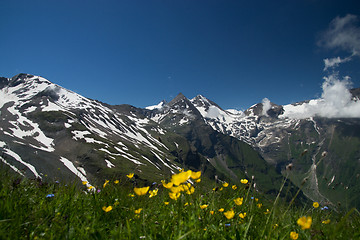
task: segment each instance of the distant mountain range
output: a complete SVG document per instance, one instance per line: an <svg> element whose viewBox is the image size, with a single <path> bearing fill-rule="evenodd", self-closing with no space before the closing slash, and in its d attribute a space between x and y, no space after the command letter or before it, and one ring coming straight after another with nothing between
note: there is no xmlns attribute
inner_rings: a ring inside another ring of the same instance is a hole
<svg viewBox="0 0 360 240"><path fill-rule="evenodd" d="M120 178L133 171L138 182L157 182L182 168L202 171L206 182L214 179L238 182L242 178L254 179L258 190L268 194L277 193L284 176L289 178L288 186L294 191L300 186L309 199L329 205L347 207L355 206L360 208L360 201L358 197L360 193L360 118L333 118L304 116L303 112L306 107L316 105L321 106L321 99L280 106L268 101L254 105L245 111L225 110L204 96L199 95L192 99L188 99L181 93L168 103L164 101L157 105L143 109L128 105L110 105L86 98L59 86L41 77L25 74L20 74L11 78L0 78L0 161L19 174L27 177L66 181L85 181L94 186L100 185L105 179ZM356 102L360 100L360 89L352 89L351 94L351 101Z"/></svg>

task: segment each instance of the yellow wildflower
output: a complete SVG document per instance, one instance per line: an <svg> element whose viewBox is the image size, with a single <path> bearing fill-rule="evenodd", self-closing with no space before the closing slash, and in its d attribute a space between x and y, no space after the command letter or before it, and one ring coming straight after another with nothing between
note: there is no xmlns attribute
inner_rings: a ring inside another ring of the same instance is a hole
<svg viewBox="0 0 360 240"><path fill-rule="evenodd" d="M181 193L179 192L177 193L169 192L169 196L171 199L176 200L180 197Z"/></svg>
<svg viewBox="0 0 360 240"><path fill-rule="evenodd" d="M262 206L262 203L258 203L257 206L259 208L263 207Z"/></svg>
<svg viewBox="0 0 360 240"><path fill-rule="evenodd" d="M112 206L107 206L109 207L103 206L102 210L106 212L108 212L112 210L113 209Z"/></svg>
<svg viewBox="0 0 360 240"><path fill-rule="evenodd" d="M157 195L158 191L158 189L154 189L154 190L149 191L149 198L151 198Z"/></svg>
<svg viewBox="0 0 360 240"><path fill-rule="evenodd" d="M184 205L184 206L188 206L189 204L187 201Z"/></svg>
<svg viewBox="0 0 360 240"><path fill-rule="evenodd" d="M234 199L235 204L239 206L243 204L243 198L238 198Z"/></svg>
<svg viewBox="0 0 360 240"><path fill-rule="evenodd" d="M266 213L265 211L264 214L269 214L270 213L269 209L266 209Z"/></svg>
<svg viewBox="0 0 360 240"><path fill-rule="evenodd" d="M168 205L170 203L168 202L164 202L165 205Z"/></svg>
<svg viewBox="0 0 360 240"><path fill-rule="evenodd" d="M228 187L229 185L229 183L225 182L221 185L223 185L223 187Z"/></svg>
<svg viewBox="0 0 360 240"><path fill-rule="evenodd" d="M319 207L319 203L318 202L314 202L313 205L314 208L318 208Z"/></svg>
<svg viewBox="0 0 360 240"><path fill-rule="evenodd" d="M131 197L135 197L135 195L130 193L128 196Z"/></svg>
<svg viewBox="0 0 360 240"><path fill-rule="evenodd" d="M190 170L189 170L185 172L181 172L177 174L172 175L171 182L173 182L173 184L177 185L177 186L181 184L182 183L186 182L191 176L192 171Z"/></svg>
<svg viewBox="0 0 360 240"><path fill-rule="evenodd" d="M210 214L213 215L214 213L214 211L210 211Z"/></svg>
<svg viewBox="0 0 360 240"><path fill-rule="evenodd" d="M255 200L257 203L259 199L257 198L255 198Z"/></svg>
<svg viewBox="0 0 360 240"><path fill-rule="evenodd" d="M85 185L89 182L86 181L82 181L82 184Z"/></svg>
<svg viewBox="0 0 360 240"><path fill-rule="evenodd" d="M170 188L170 191L174 193L179 193L184 190L182 186L179 186L177 187L174 186Z"/></svg>
<svg viewBox="0 0 360 240"><path fill-rule="evenodd" d="M298 239L298 235L300 234L297 233L292 231L291 233L290 231L290 238L294 240Z"/></svg>
<svg viewBox="0 0 360 240"><path fill-rule="evenodd" d="M246 179L242 179L239 181L243 184L247 184L248 182L248 180Z"/></svg>
<svg viewBox="0 0 360 240"><path fill-rule="evenodd" d="M221 208L217 211L221 212L224 212L224 208Z"/></svg>
<svg viewBox="0 0 360 240"><path fill-rule="evenodd" d="M88 189L90 190L95 188L93 186L89 186Z"/></svg>
<svg viewBox="0 0 360 240"><path fill-rule="evenodd" d="M218 190L221 191L223 190L223 187L222 187Z"/></svg>
<svg viewBox="0 0 360 240"><path fill-rule="evenodd" d="M190 186L191 186L190 182L189 184L182 184L178 187L182 190L180 191L188 191Z"/></svg>
<svg viewBox="0 0 360 240"><path fill-rule="evenodd" d="M310 228L312 223L312 219L311 216L306 217L304 216L302 217L301 217L297 220L297 224L300 225L303 230L308 229Z"/></svg>
<svg viewBox="0 0 360 240"><path fill-rule="evenodd" d="M119 180L115 180L114 183L117 184L119 183Z"/></svg>
<svg viewBox="0 0 360 240"><path fill-rule="evenodd" d="M103 187L104 189L105 187L109 182L109 180L105 180L105 184L104 182Z"/></svg>
<svg viewBox="0 0 360 240"><path fill-rule="evenodd" d="M130 174L126 175L129 179L132 179L134 175L134 173L128 173Z"/></svg>
<svg viewBox="0 0 360 240"><path fill-rule="evenodd" d="M135 214L140 214L142 210L142 208L138 208L140 209L136 209L135 212L134 210Z"/></svg>
<svg viewBox="0 0 360 240"><path fill-rule="evenodd" d="M166 183L164 180L161 180L163 186L168 189L172 187L173 187L173 183L171 182Z"/></svg>
<svg viewBox="0 0 360 240"><path fill-rule="evenodd" d="M205 204L204 205L200 205L200 208L203 209L207 208L209 206Z"/></svg>
<svg viewBox="0 0 360 240"><path fill-rule="evenodd" d="M235 212L231 209L231 210L224 212L225 217L230 220L231 219L235 216Z"/></svg>
<svg viewBox="0 0 360 240"><path fill-rule="evenodd" d="M199 172L191 172L191 176L190 177L195 180L200 178L201 176L201 171L197 171Z"/></svg>
<svg viewBox="0 0 360 240"><path fill-rule="evenodd" d="M240 212L239 217L243 219L246 217L246 212L245 213L241 213Z"/></svg>
<svg viewBox="0 0 360 240"><path fill-rule="evenodd" d="M194 181L197 183L201 182L201 178L197 179Z"/></svg>
<svg viewBox="0 0 360 240"><path fill-rule="evenodd" d="M329 224L331 220L329 219L322 221L323 224Z"/></svg>
<svg viewBox="0 0 360 240"><path fill-rule="evenodd" d="M236 190L237 188L236 184L235 186L234 184L232 187L233 190Z"/></svg>
<svg viewBox="0 0 360 240"><path fill-rule="evenodd" d="M190 195L194 193L195 189L192 185L187 191L186 189L186 194Z"/></svg>
<svg viewBox="0 0 360 240"><path fill-rule="evenodd" d="M135 194L139 196L144 195L147 193L150 187L148 186L149 187L136 188L135 186L134 190Z"/></svg>

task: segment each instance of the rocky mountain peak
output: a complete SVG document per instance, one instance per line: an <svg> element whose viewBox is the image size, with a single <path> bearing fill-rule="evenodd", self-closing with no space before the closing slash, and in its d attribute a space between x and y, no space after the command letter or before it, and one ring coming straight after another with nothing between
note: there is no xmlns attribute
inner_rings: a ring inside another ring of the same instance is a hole
<svg viewBox="0 0 360 240"><path fill-rule="evenodd" d="M171 106L181 101L189 100L181 93L179 93L175 98L168 103L169 106Z"/></svg>
<svg viewBox="0 0 360 240"><path fill-rule="evenodd" d="M205 97L201 95L198 95L192 99L191 100L195 107L201 107L207 109L205 110L209 109L210 106L214 106L222 111L224 110L214 102Z"/></svg>
<svg viewBox="0 0 360 240"><path fill-rule="evenodd" d="M277 118L279 115L283 114L284 110L282 106L272 103L267 107L269 109L265 109L264 103L259 103L252 106L246 110L244 112L246 116L259 116L257 117L265 116L273 118Z"/></svg>

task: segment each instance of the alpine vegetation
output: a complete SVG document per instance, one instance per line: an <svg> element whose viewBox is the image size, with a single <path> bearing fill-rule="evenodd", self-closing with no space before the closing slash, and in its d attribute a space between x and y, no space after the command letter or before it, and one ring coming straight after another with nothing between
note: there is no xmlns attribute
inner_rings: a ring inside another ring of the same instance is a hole
<svg viewBox="0 0 360 240"><path fill-rule="evenodd" d="M1 175L1 185L2 203L0 207L1 218L0 233L3 239L80 239L96 238L101 239L265 239L355 239L359 237L360 214L355 208L343 215L318 202L309 203L302 207L292 205L278 199L272 200L255 190L253 180L244 179L234 182L203 183L201 171L182 170L166 177L159 183L146 184L137 182L132 173L117 179L107 180L94 191L89 191L85 181L83 187L61 183L49 183L38 180L16 178L3 171Z"/></svg>

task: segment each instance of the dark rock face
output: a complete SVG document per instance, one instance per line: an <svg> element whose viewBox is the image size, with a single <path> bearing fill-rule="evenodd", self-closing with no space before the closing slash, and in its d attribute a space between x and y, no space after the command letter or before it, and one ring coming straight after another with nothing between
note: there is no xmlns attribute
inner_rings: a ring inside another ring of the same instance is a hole
<svg viewBox="0 0 360 240"><path fill-rule="evenodd" d="M282 106L274 104L272 104L271 109L268 110L267 113L270 117L274 118L278 118L278 116L283 114L284 112L284 110Z"/></svg>
<svg viewBox="0 0 360 240"><path fill-rule="evenodd" d="M7 85L8 85L9 80L7 78L1 77L0 78L0 89L1 89Z"/></svg>
<svg viewBox="0 0 360 240"><path fill-rule="evenodd" d="M350 92L354 98L360 99L360 88L353 88L355 89L351 89Z"/></svg>

